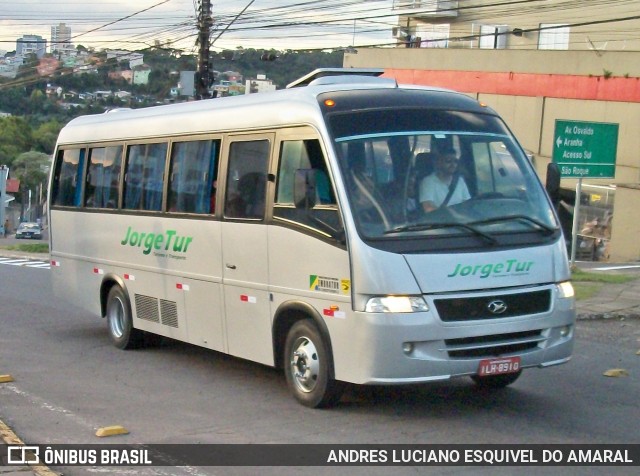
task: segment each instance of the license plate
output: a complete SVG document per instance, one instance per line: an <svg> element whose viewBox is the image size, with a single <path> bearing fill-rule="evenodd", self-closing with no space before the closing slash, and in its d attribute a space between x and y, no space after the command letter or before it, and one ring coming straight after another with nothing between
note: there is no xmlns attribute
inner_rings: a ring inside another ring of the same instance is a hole
<svg viewBox="0 0 640 476"><path fill-rule="evenodd" d="M516 357L509 357L493 359L486 359L481 361L479 365L478 372L478 376L486 376L504 374L519 372L521 360L517 355Z"/></svg>

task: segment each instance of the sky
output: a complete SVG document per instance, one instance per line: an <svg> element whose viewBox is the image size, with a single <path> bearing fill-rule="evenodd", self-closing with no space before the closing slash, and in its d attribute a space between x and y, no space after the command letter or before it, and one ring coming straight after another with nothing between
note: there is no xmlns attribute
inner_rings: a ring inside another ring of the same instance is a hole
<svg viewBox="0 0 640 476"><path fill-rule="evenodd" d="M211 0L212 6L213 28L211 34L212 49L216 51L241 47L260 49L332 49L353 46L393 44L391 29L397 22L397 17L391 12L392 0L216 0ZM50 41L52 26L64 23L72 29L72 44L98 49L115 48L134 50L152 46L156 40L168 42L187 53L196 53L196 22L199 0L113 0L91 1L67 0L52 1L32 0L0 0L0 50L11 51L15 49L15 40L25 34L39 35Z"/></svg>

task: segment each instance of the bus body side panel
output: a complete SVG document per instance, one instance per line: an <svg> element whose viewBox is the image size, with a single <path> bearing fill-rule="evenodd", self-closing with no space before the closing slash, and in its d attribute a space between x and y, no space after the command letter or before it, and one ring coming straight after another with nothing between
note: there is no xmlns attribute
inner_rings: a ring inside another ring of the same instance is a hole
<svg viewBox="0 0 640 476"><path fill-rule="evenodd" d="M267 239L267 226L260 223L223 222L222 227L222 254L224 265L225 324L228 337L228 352L233 355L269 365L273 365L273 355L269 314Z"/></svg>
<svg viewBox="0 0 640 476"><path fill-rule="evenodd" d="M53 279L56 291L62 296L95 314L100 314L100 287L106 277L117 276L124 285L129 296L135 327L150 332L222 351L226 349L222 316L220 222L211 220L194 220L168 219L126 214L52 210L52 260L60 265L51 267L57 275Z"/></svg>
<svg viewBox="0 0 640 476"><path fill-rule="evenodd" d="M74 250L72 243L79 232L77 228L80 224L80 214L63 211L51 210L50 215L50 224L56 224L50 227L50 237L52 284L54 295L60 299L95 315L100 315L100 306L99 291L102 277L93 271L94 265L88 258L79 256Z"/></svg>
<svg viewBox="0 0 640 476"><path fill-rule="evenodd" d="M314 306L320 315L325 315L327 323L343 320L351 313L351 284L348 251L323 241L313 236L283 226L271 225L269 229L269 253L270 289L273 295L272 312L276 310L282 303L290 300L309 302L314 299ZM331 305L340 307L331 312Z"/></svg>

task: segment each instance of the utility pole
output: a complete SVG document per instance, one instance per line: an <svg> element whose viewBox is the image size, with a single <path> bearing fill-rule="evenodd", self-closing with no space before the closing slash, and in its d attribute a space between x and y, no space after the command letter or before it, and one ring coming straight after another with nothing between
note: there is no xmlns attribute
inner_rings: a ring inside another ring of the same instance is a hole
<svg viewBox="0 0 640 476"><path fill-rule="evenodd" d="M210 32L212 23L211 10L211 0L200 0L199 14L198 19L198 42L199 46L198 67L196 74L196 95L197 99L206 99L210 98L209 88L213 82L213 73L210 60Z"/></svg>

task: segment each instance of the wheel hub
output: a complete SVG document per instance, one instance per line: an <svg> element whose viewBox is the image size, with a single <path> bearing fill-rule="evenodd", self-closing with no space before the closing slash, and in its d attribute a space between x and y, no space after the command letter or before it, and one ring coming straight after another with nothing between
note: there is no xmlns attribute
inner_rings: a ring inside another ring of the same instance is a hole
<svg viewBox="0 0 640 476"><path fill-rule="evenodd" d="M290 362L292 376L297 387L302 391L306 393L310 392L315 388L320 368L317 352L315 346L312 341L307 338L301 337L296 342L293 349L292 358Z"/></svg>

